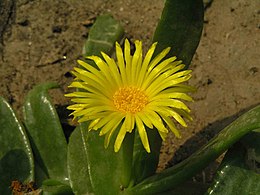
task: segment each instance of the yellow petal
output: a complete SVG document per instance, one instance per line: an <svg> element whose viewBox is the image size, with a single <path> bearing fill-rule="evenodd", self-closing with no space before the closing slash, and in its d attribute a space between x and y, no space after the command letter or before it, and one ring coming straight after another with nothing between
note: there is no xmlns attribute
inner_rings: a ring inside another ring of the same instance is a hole
<svg viewBox="0 0 260 195"><path fill-rule="evenodd" d="M116 152L118 152L124 139L126 132L125 124L123 123L120 129L116 139L115 141L114 150Z"/></svg>
<svg viewBox="0 0 260 195"><path fill-rule="evenodd" d="M93 60L100 70L101 72L105 73L104 76L107 80L107 81L110 85L110 88L114 89L116 86L110 70L108 66L100 57L96 56L91 56L86 58L89 59ZM106 85L108 83L105 83L105 87Z"/></svg>
<svg viewBox="0 0 260 195"><path fill-rule="evenodd" d="M168 131L165 127L163 123L161 118L160 117L155 111L151 110L149 111L147 111L147 116L152 123L159 131L163 132L168 133Z"/></svg>
<svg viewBox="0 0 260 195"><path fill-rule="evenodd" d="M170 116L172 117L179 123L184 127L187 127L187 125L183 118L176 112L171 109L172 108L166 107L161 107L160 110L162 110L164 114L166 113L168 114L166 114L168 118Z"/></svg>
<svg viewBox="0 0 260 195"><path fill-rule="evenodd" d="M124 122L126 130L126 131L130 133L131 133L134 127L134 121L135 123L133 115L128 113L127 112L125 119L125 124Z"/></svg>
<svg viewBox="0 0 260 195"><path fill-rule="evenodd" d="M162 117L164 121L165 121L167 125L177 138L180 138L181 137L179 132L175 126L173 122L170 118L166 117Z"/></svg>
<svg viewBox="0 0 260 195"><path fill-rule="evenodd" d="M141 41L136 41L135 44L136 50L134 54L132 59L132 63L131 68L132 68L131 73L131 83L135 83L137 78L139 77L140 70L141 68L140 66L142 62L142 45Z"/></svg>
<svg viewBox="0 0 260 195"><path fill-rule="evenodd" d="M124 85L125 84L127 83L126 66L125 68L124 58L123 54L122 49L118 43L116 41L116 50L117 64L119 68L121 74L121 78Z"/></svg>
<svg viewBox="0 0 260 195"><path fill-rule="evenodd" d="M175 92L171 93L165 93L165 91L164 91L160 93L150 99L150 101L159 100L166 99L170 99L174 98L175 99L180 99L188 101L193 101L193 99L188 95L184 93Z"/></svg>
<svg viewBox="0 0 260 195"><path fill-rule="evenodd" d="M147 95L151 97L154 96L160 92L171 87L172 87L177 84L181 83L190 79L191 77L191 75L187 75L179 78L173 79L171 79L171 78L163 80L158 79L155 81L146 89Z"/></svg>
<svg viewBox="0 0 260 195"><path fill-rule="evenodd" d="M113 129L106 134L104 142L104 146L106 149L109 145L111 138L113 134L117 128L120 128L120 126L114 126Z"/></svg>
<svg viewBox="0 0 260 195"><path fill-rule="evenodd" d="M135 114L138 115L138 116L148 128L152 129L153 127L152 121L148 118L145 111Z"/></svg>
<svg viewBox="0 0 260 195"><path fill-rule="evenodd" d="M148 51L143 61L141 69L137 83L137 86L140 87L143 81L145 76L148 69L148 66L152 57L157 44L158 43L153 43L149 50Z"/></svg>
<svg viewBox="0 0 260 195"><path fill-rule="evenodd" d="M171 99L163 99L165 100L160 100L151 102L148 104L152 106L154 105L159 107L162 106L167 106L175 108L182 109L188 112L190 112L190 110L184 103L179 100Z"/></svg>
<svg viewBox="0 0 260 195"><path fill-rule="evenodd" d="M89 126L88 127L89 131L92 130L95 125L99 122L100 118L98 118L90 122ZM98 129L93 129L96 130Z"/></svg>
<svg viewBox="0 0 260 195"><path fill-rule="evenodd" d="M132 75L131 68L131 63L132 59L130 58L132 58L130 54L130 44L128 40L129 39L125 39L124 52L124 57L126 66L126 70L127 76L126 74L127 80L128 85L131 81L131 73Z"/></svg>
<svg viewBox="0 0 260 195"><path fill-rule="evenodd" d="M119 72L118 67L115 62L114 59L112 59L106 54L102 52L101 53L106 62L109 66L111 68L111 72L113 77L114 78L116 83L118 87L122 86L122 82L121 77Z"/></svg>
<svg viewBox="0 0 260 195"><path fill-rule="evenodd" d="M136 118L135 117L137 127L141 140L142 143L145 149L149 154L150 152L150 148L148 139L146 131L143 123L139 117L137 115Z"/></svg>
<svg viewBox="0 0 260 195"><path fill-rule="evenodd" d="M160 62L169 52L170 51L170 47L169 47L165 49L154 58L149 65L148 69L148 73Z"/></svg>
<svg viewBox="0 0 260 195"><path fill-rule="evenodd" d="M114 118L109 120L102 128L99 135L101 136L108 133L108 132L113 130L115 126L116 127L119 125L123 118L123 116L118 115L120 116L114 116Z"/></svg>
<svg viewBox="0 0 260 195"><path fill-rule="evenodd" d="M114 117L118 118L118 113L114 112L111 113L104 117L99 120L94 127L94 128L98 129L102 127L108 123L108 122L112 120L114 123L117 123L117 120L113 120L116 118Z"/></svg>

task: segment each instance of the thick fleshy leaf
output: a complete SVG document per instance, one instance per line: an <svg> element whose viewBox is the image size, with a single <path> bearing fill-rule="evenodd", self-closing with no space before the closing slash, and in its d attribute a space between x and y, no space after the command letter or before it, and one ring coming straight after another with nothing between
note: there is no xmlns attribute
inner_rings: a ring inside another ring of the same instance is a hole
<svg viewBox="0 0 260 195"><path fill-rule="evenodd" d="M107 54L111 54L114 47L116 41L120 41L124 34L124 31L122 27L119 22L118 22L110 15L102 15L97 18L88 35L88 38L84 46L83 51L83 56L88 56L95 55L101 57L101 51Z"/></svg>
<svg viewBox="0 0 260 195"><path fill-rule="evenodd" d="M187 68L194 54L199 42L203 26L203 13L204 13L202 0L166 0L164 9L162 13L160 22L159 22L157 27L153 38L153 42L158 42L154 55L154 56L160 52L167 47L171 47L171 51L169 52L168 56L177 56L179 60L183 60ZM136 138L135 140L134 159L134 163L135 181L138 182L151 175L155 173L159 160L159 149L161 145L162 140L159 134L153 131L157 131L156 129L150 130L146 128L148 133L149 141L151 148L151 153L147 154L145 150L142 146L140 139Z"/></svg>
<svg viewBox="0 0 260 195"><path fill-rule="evenodd" d="M24 129L22 125L19 122L14 112L8 103L0 96L0 187L0 194L11 194L10 188L12 181L17 180L21 182L29 182L34 180L34 165L32 152L30 144Z"/></svg>
<svg viewBox="0 0 260 195"><path fill-rule="evenodd" d="M167 47L171 47L171 50L168 55L171 56L177 56L178 59L183 61L187 69L199 43L203 27L203 17L204 15L203 0L166 0L164 9L154 35L153 42L158 42L155 54L157 54L165 48Z"/></svg>
<svg viewBox="0 0 260 195"><path fill-rule="evenodd" d="M224 195L247 194L258 194L260 191L260 174L258 165L260 164L259 158L260 154L259 152L260 146L259 148L260 140L260 132L252 132L243 139L242 142L237 144L228 151L223 160L220 167L217 172L216 176L212 185L208 190L207 194L214 195Z"/></svg>
<svg viewBox="0 0 260 195"><path fill-rule="evenodd" d="M32 89L28 94L25 101L23 108L24 120L32 146L35 157L35 159L43 172L50 178L55 179L59 181L64 182L68 181L67 166L67 145L65 137L60 123L59 118L54 107L51 102L50 98L48 94L48 89L59 87L54 83L46 83L37 86ZM39 186L42 181L36 181Z"/></svg>
<svg viewBox="0 0 260 195"><path fill-rule="evenodd" d="M88 123L81 123L72 134L69 144L68 162L68 166L71 186L75 194L89 193L100 194L118 194L122 188L126 187L130 181L130 176L132 165L132 150L122 145L120 151L115 154L113 146L115 140L115 136L112 136L110 145L106 150L104 146L104 136L98 136L99 131L92 131L88 132ZM88 56L95 55L100 56L102 51L109 55L111 54L116 41L119 41L123 35L123 30L120 24L109 15L102 16L99 16L90 31L88 39L84 47L83 55ZM126 139L125 143L127 143L132 138ZM74 153L78 151L78 155ZM115 132L116 135L119 132Z"/></svg>
<svg viewBox="0 0 260 195"><path fill-rule="evenodd" d="M208 184L200 182L193 182L190 181L186 182L177 186L177 187L172 190L165 192L160 193L160 195L203 195L207 190L209 186Z"/></svg>
<svg viewBox="0 0 260 195"><path fill-rule="evenodd" d="M85 194L90 194L93 192L90 178L89 173L88 161L87 156L86 139L86 130L87 126L83 126L79 126L75 129L71 135L69 140L68 151L68 170L70 182L71 188L72 186L73 191L76 195Z"/></svg>
<svg viewBox="0 0 260 195"><path fill-rule="evenodd" d="M99 194L118 194L124 187L124 178L125 173L129 168L124 166L124 154L123 145L118 153L114 153L114 148L112 143L106 150L104 147L104 136L100 137L97 131L88 131L88 125L85 123L79 125L72 134L69 144L69 152L68 157L70 182L74 193L77 194L86 194L90 193ZM114 135L111 141L114 142L115 138ZM131 160L130 163L131 166Z"/></svg>
<svg viewBox="0 0 260 195"><path fill-rule="evenodd" d="M41 188L43 191L43 195L74 195L74 193L72 191L71 187L65 184L55 180L50 179L48 180L43 181L43 183L41 187Z"/></svg>
<svg viewBox="0 0 260 195"><path fill-rule="evenodd" d="M148 136L149 142L151 149L151 153L147 153L147 152L144 148L139 135L137 131L135 137L133 160L134 170L134 179L135 183L138 183L147 177L153 175L156 171L159 159L161 143L162 143L160 136L157 131L158 130L146 128L147 133L148 131Z"/></svg>
<svg viewBox="0 0 260 195"><path fill-rule="evenodd" d="M35 181L37 185L37 186L41 186L42 182L43 181L49 178L47 174L48 173L45 173L39 165L37 161L36 160L34 161L35 167Z"/></svg>
<svg viewBox="0 0 260 195"><path fill-rule="evenodd" d="M260 106L257 106L240 117L235 121L225 128L203 148L182 162L174 166L146 179L142 182L133 187L128 189L129 194L154 194L162 192L173 189L184 181L190 178L200 171L230 147L242 137L253 130L260 128Z"/></svg>
<svg viewBox="0 0 260 195"><path fill-rule="evenodd" d="M252 132L244 137L243 138L241 141L244 146L246 147L247 151L247 155L248 161L256 172L260 173L260 167L256 164L260 165L260 129L259 129L252 131Z"/></svg>

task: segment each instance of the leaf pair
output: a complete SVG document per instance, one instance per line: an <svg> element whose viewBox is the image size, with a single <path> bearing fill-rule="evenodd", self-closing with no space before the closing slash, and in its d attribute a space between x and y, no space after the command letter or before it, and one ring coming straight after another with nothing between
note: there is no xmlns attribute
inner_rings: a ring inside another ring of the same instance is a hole
<svg viewBox="0 0 260 195"><path fill-rule="evenodd" d="M0 122L0 142L1 146L0 155L0 179L1 183L0 194L11 194L11 190L9 187L13 181L19 181L24 183L28 183L34 181L37 185L39 187L45 179L51 178L64 184L68 184L67 163L67 144L55 109L50 100L47 90L58 86L53 83L47 83L38 86L31 90L27 97L23 107L24 121L27 130L21 125L10 106L2 97L0 100L0 113L1 117Z"/></svg>

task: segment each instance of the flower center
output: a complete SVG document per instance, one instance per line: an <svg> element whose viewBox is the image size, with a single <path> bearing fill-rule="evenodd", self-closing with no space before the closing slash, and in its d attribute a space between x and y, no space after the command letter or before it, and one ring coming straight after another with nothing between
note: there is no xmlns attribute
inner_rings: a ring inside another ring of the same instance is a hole
<svg viewBox="0 0 260 195"><path fill-rule="evenodd" d="M118 110L126 113L130 113L134 114L141 111L146 105L148 103L148 99L146 94L142 91L139 89L135 87L127 86L129 87L122 87L117 90L113 96L113 101L115 106Z"/></svg>

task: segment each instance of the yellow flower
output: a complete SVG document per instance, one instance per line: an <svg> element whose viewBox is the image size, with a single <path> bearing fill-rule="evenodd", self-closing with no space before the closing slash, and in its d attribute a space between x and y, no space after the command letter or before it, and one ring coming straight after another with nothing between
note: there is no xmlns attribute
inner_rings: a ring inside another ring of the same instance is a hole
<svg viewBox="0 0 260 195"><path fill-rule="evenodd" d="M177 137L181 137L173 122L172 117L183 126L187 126L182 117L191 120L191 116L189 115L190 109L181 100L192 101L192 98L185 93L194 91L193 87L182 84L180 84L190 79L191 75L191 70L182 70L186 66L180 61L175 61L177 57L171 57L167 59L163 60L170 50L168 47L152 59L157 42L152 45L143 59L142 53L142 41L135 41L135 51L133 55L130 54L130 44L126 38L124 46L124 53L118 43L116 43L116 61L101 51L103 59L96 56L90 56L85 58L94 61L97 67L92 66L83 61L79 60L77 61L82 68L75 67L73 73L76 78L69 87L79 88L82 90L65 95L68 97L72 97L72 101L76 103L67 108L73 111L74 117L79 117L79 122L90 121L89 130L96 130L100 129L100 136L105 134L105 147L108 147L111 137L117 128L120 128L114 144L114 151L118 152L125 137L126 133L131 133L133 129L137 129L143 145L147 152L150 152L149 142L145 126L151 129L156 128L164 141L168 132L167 126Z"/></svg>

